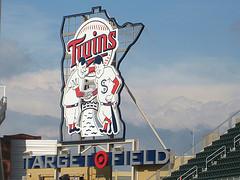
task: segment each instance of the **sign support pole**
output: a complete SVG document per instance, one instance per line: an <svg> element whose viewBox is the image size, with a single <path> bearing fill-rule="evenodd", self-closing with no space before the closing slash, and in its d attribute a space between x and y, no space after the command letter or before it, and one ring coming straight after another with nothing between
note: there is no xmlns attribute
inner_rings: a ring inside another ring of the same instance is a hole
<svg viewBox="0 0 240 180"><path fill-rule="evenodd" d="M125 87L127 91L137 107L139 111L140 112L144 119L148 124L152 130L160 144L164 149L168 149L167 148L164 143L163 140L162 140L154 127L147 117L146 115L141 108L137 102L135 97L134 97L132 93L126 84L125 82Z"/></svg>

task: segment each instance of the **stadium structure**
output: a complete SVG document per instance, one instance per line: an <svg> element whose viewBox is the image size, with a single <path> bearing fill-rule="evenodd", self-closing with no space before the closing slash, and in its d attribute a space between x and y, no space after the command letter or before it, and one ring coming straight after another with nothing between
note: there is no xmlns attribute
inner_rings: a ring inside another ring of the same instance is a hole
<svg viewBox="0 0 240 180"><path fill-rule="evenodd" d="M6 115L7 105L7 98L5 94L5 86L0 86L1 89L3 89L3 95L0 101L0 127L1 125L5 119ZM0 140L0 178L3 179L4 179L4 168L3 164L2 149L2 144Z"/></svg>
<svg viewBox="0 0 240 180"><path fill-rule="evenodd" d="M180 166L178 170L171 173L171 177L163 178L165 180L179 180L188 179L207 180L212 179L225 180L229 180L240 179L240 149L239 145L240 139L240 122L237 122L234 127L230 128L223 134L218 138L199 152L192 158L188 160L186 164Z"/></svg>

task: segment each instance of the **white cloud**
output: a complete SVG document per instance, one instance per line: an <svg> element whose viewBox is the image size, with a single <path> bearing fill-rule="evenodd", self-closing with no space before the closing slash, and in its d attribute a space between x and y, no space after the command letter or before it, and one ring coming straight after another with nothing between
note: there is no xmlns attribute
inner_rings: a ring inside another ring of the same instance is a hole
<svg viewBox="0 0 240 180"><path fill-rule="evenodd" d="M189 98L189 95L186 96L176 97L177 94L173 91L172 97L165 101L161 101L160 96L157 96L157 92L154 93L147 90L136 93L135 96L137 98L138 102L149 119L156 127L161 128L175 130L183 129L187 128L190 129L194 128L203 127L213 128L218 126L222 122L228 118L233 112L240 110L240 98L229 100L231 99L225 100L227 101L213 100L203 101ZM124 96L122 109L123 116L127 121L133 124L138 125L144 124L144 121L139 112L134 104L128 101L131 101L128 97ZM195 93L192 88L186 92L191 94L190 90ZM168 94L172 93L168 91ZM179 94L183 94L180 91ZM205 90L208 91L207 87Z"/></svg>
<svg viewBox="0 0 240 180"><path fill-rule="evenodd" d="M160 62L154 65L149 59L145 66L136 65L128 64L129 65L124 64L122 71L123 71L126 78L132 80L131 82L144 83L146 86L150 86L154 84L172 85L199 84L221 84L238 83L240 79L240 74L238 68L240 64L237 58L224 57L196 57L188 58L181 57L173 59L169 62L165 62L169 60L160 61ZM143 60L144 62L147 60ZM134 79L130 78L134 77Z"/></svg>
<svg viewBox="0 0 240 180"><path fill-rule="evenodd" d="M161 128L174 130L197 127L201 126L214 128L221 122L224 120L233 112L240 109L240 101L239 86L235 84L177 84L173 85L168 83L166 84L161 84L155 83L151 86L146 86L142 83L135 82L129 85L138 102L151 121L156 127ZM5 79L5 82L7 86L8 108L10 110L33 115L47 115L60 118L60 98L61 94L60 89L61 85L60 74L60 70L43 70L36 72L29 72ZM125 90L122 91L122 102L120 106L123 118L123 120L139 126L146 123L143 119ZM156 75L152 80L157 80ZM54 134L49 134L49 136L54 136ZM44 126L41 131L44 131Z"/></svg>
<svg viewBox="0 0 240 180"><path fill-rule="evenodd" d="M229 116L229 114L239 109L240 105L238 98L240 97L239 89L239 85L232 83L196 83L175 83L180 80L178 78L178 72L169 72L175 74L174 76L169 76L168 71L153 72L149 71L146 76L135 76L127 77L131 83L129 85L133 93L153 124L157 127L169 129L180 129L196 127L201 125L205 126L214 127ZM36 72L27 72L4 80L7 86L8 108L14 111L37 115L47 115L56 117L60 117L60 93L61 81L60 70L44 70ZM140 125L144 123L143 119L135 106L131 101L129 97L123 89L121 109L123 120L127 121L136 125ZM168 82L162 81L162 76L169 77ZM182 96L184 100L180 104L177 97ZM171 78L173 82L169 82ZM238 99L235 101L231 100L233 99ZM176 79L172 78L176 76ZM176 101L178 102L176 107ZM189 106L189 102L192 106Z"/></svg>
<svg viewBox="0 0 240 180"><path fill-rule="evenodd" d="M191 99L199 100L205 102L218 100L223 101L228 101L228 100L240 97L239 89L240 85L239 86L240 74L238 68L240 66L239 61L233 58L202 57L188 58L179 57L179 60L168 60L171 62L166 63L167 59L158 64L150 65L152 60L148 60L145 66L137 66L133 64L125 64L119 69L122 69L122 75L126 82L140 100L144 99L143 104L147 101L152 101L154 99L162 104L173 98L180 96L184 96Z"/></svg>
<svg viewBox="0 0 240 180"><path fill-rule="evenodd" d="M142 103L146 103L148 104L152 103L163 104L170 100L171 99L179 96L183 96L192 99L205 102L214 101L228 101L228 100L240 97L240 95L239 91L240 85L232 84L231 85L225 84L220 85L214 84L210 85L155 85L151 87L141 87L140 85L136 85L132 88L138 99L142 101Z"/></svg>
<svg viewBox="0 0 240 180"><path fill-rule="evenodd" d="M140 67L133 64L123 63L129 67L123 67L123 78L124 76L124 71L128 71L125 79L144 110L155 125L159 127L173 129L198 126L199 125L214 126L227 117L229 113L238 108L239 102L232 103L231 99L240 98L239 90L240 86L235 83L240 80L239 70L238 72L239 63L231 59L227 58L205 57L185 59L181 57L179 59L171 60L172 63L168 63L167 60L159 61L155 59L153 61L149 60L146 52L143 52L145 57L142 64L147 64L146 66ZM3 21L3 31L7 37L13 39L18 42L21 47L19 51L12 51L10 60L14 60L8 65L18 67L14 72L19 75L8 78L4 81L7 86L8 108L15 111L36 115L48 115L56 117L60 116L60 67L56 70L43 70L35 72L28 72L24 69L25 57L34 60L33 69L57 68L56 65L60 63L61 49L61 45L59 37L60 19L58 26L56 20L46 14L27 4L21 5L21 3L12 3L5 15ZM125 94L121 108L124 119L138 125L144 122L137 110ZM180 104L181 109L176 109L168 104L170 101L175 102L175 97L183 96L190 101L199 101L200 105L189 108L185 108ZM140 52L137 56L133 57L133 62L142 57ZM3 74L7 75L12 68L5 66L7 71ZM5 58L1 57L0 51L1 64ZM2 54L6 53L5 50ZM58 27L57 29L52 27Z"/></svg>
<svg viewBox="0 0 240 180"><path fill-rule="evenodd" d="M8 108L11 110L24 113L36 115L48 115L56 117L60 117L60 100L61 92L60 94L61 83L60 79L61 75L59 70L41 70L43 71L22 74L8 79L5 79L5 83L7 87L6 91L8 99Z"/></svg>
<svg viewBox="0 0 240 180"><path fill-rule="evenodd" d="M59 35L60 23L61 19L59 19L59 23L52 17L30 4L14 3L9 3L3 4L8 11L4 11L2 25L2 34L4 38L0 39L0 48L1 78L0 83L6 85L7 87L6 91L8 99L8 109L19 112L36 115L48 115L56 117L60 117L60 91L61 83L60 66L62 53L61 48L61 43Z"/></svg>
<svg viewBox="0 0 240 180"><path fill-rule="evenodd" d="M228 69L236 69L231 65L226 63L226 69L224 69L224 64L218 63L214 69L214 63L209 63L212 67L207 67L207 62L203 60L203 65L200 60L198 63L193 62L188 64L176 64L172 66L164 66L158 67L158 64L150 72L148 68L144 69L144 68L129 67L125 80L128 85L141 106L155 126L168 129L181 129L202 126L214 128L221 122L225 120L231 113L240 109L240 85L236 82L239 78L239 74L234 74L233 71L227 72ZM126 118L132 123L135 124L144 123L143 119L139 114L133 104L124 102L127 101L131 101L128 96L123 95L124 104L123 108L126 112L130 118ZM184 97L186 102L178 103L178 110L175 103L177 97ZM193 103L194 107L184 108L187 105L182 103ZM201 69L206 65L206 69L202 70ZM124 106L132 106L131 108ZM212 77L213 74L216 77ZM171 104L170 102L175 102ZM126 113L122 111L123 114Z"/></svg>

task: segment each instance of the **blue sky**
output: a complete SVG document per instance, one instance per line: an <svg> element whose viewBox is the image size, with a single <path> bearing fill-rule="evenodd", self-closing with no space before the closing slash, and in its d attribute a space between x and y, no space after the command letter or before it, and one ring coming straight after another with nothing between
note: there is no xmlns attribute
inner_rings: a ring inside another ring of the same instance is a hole
<svg viewBox="0 0 240 180"><path fill-rule="evenodd" d="M57 118L61 117L59 107L61 82L60 77L60 64L62 53L62 48L59 34L63 16L90 11L92 7L101 5L108 12L110 16L115 17L120 24L127 22L142 22L145 26L144 32L123 61L120 67L123 77L144 109L152 120L159 127L168 129L179 128L178 121L184 124L182 128L202 125L214 127L232 112L239 109L240 105L240 73L239 69L240 65L240 0L210 0L192 1L188 0L182 1L160 1L155 0L143 1L107 1L53 0L49 1L25 0L3 0L2 37L0 41L0 62L1 66L0 77L0 83L7 84L7 93L9 101L9 107L11 111L34 115L47 115ZM127 119L131 119L133 124L138 124L126 107L133 106L130 102L128 95L123 90L123 112ZM204 114L205 122L200 122L203 118L201 110L212 109ZM166 115L174 110L179 112L174 117ZM185 104L184 108L176 109L177 104ZM185 107L196 108L192 113ZM213 122L206 117L216 117ZM194 116L199 113L198 118Z"/></svg>
<svg viewBox="0 0 240 180"><path fill-rule="evenodd" d="M127 21L138 22L143 22L146 26L144 34L141 40L141 47L148 51L149 44L151 48L151 53L144 53L148 55L159 55L151 60L159 64L169 64L173 63L182 57L189 58L197 56L202 57L220 57L229 58L232 63L236 62L240 54L238 50L240 46L239 40L240 20L239 18L240 14L239 10L240 2L238 1L183 1L179 3L176 1L144 1L140 2L136 1L64 1L62 0L58 1L54 0L50 1L31 1L27 0L17 1L12 0L10 1L3 1L3 22L8 30L9 23L7 22L9 13L13 12L18 15L17 19L14 23L19 23L19 29L23 21L37 21L42 19L36 19L41 17L47 20L52 32L55 33L54 40L58 40L60 25L62 20L62 16L76 13L89 11L91 7L100 5L107 9L110 15L116 17L120 24ZM154 53L154 51L159 53Z"/></svg>

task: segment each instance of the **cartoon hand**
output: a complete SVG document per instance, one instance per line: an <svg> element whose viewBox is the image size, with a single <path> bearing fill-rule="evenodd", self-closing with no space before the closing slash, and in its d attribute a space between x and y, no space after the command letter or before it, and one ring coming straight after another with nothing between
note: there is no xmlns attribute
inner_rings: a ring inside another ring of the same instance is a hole
<svg viewBox="0 0 240 180"><path fill-rule="evenodd" d="M118 95L114 95L114 96L112 100L115 106L119 105L118 104Z"/></svg>
<svg viewBox="0 0 240 180"><path fill-rule="evenodd" d="M85 97L88 99L92 97L92 92L86 92Z"/></svg>
<svg viewBox="0 0 240 180"><path fill-rule="evenodd" d="M72 86L71 85L72 89L76 89L79 85L78 84L78 80L77 79L73 79L72 82L71 80Z"/></svg>
<svg viewBox="0 0 240 180"><path fill-rule="evenodd" d="M88 73L86 68L84 69L82 69L78 71L78 74L80 78L84 78Z"/></svg>
<svg viewBox="0 0 240 180"><path fill-rule="evenodd" d="M108 95L107 95L105 99L107 102L112 102L113 96L112 94Z"/></svg>

